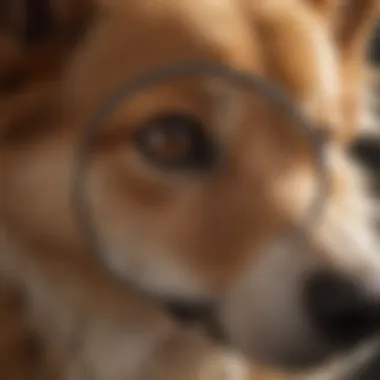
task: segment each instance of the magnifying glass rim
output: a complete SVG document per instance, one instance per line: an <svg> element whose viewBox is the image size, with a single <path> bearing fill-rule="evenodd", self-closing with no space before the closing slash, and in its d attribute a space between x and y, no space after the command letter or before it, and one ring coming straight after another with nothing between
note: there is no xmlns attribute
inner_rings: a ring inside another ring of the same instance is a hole
<svg viewBox="0 0 380 380"><path fill-rule="evenodd" d="M105 247L100 236L97 232L95 220L91 214L91 206L87 194L87 175L90 162L90 152L93 145L99 136L108 118L117 108L121 103L129 100L134 96L154 86L165 84L172 80L176 80L194 76L198 78L202 77L223 79L244 89L255 92L259 91L267 98L273 101L293 117L300 131L308 141L315 156L315 162L319 179L315 197L310 207L302 231L307 232L316 221L321 212L329 185L327 166L325 160L325 143L316 133L317 127L313 124L285 91L278 86L261 77L223 65L206 61L183 61L170 64L157 68L124 82L120 86L105 97L92 115L89 122L85 125L83 135L78 147L73 180L73 202L78 219L89 241L91 250L97 255L102 264L110 270L112 275L116 275L114 268L109 268L110 265L104 257ZM128 279L122 278L123 283L128 283Z"/></svg>

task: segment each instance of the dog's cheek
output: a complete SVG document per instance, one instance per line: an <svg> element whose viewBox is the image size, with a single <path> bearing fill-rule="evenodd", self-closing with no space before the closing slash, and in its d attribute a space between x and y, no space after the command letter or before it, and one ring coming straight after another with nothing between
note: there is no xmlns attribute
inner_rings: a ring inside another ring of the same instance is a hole
<svg viewBox="0 0 380 380"><path fill-rule="evenodd" d="M68 252L74 252L74 248L77 242L79 233L74 214L72 199L73 160L76 145L62 136L44 141L35 142L29 146L25 144L4 150L2 157L5 160L1 163L2 203L5 220L9 221L8 225L17 228L19 234L34 245L46 245L53 244L68 248ZM71 243L74 246L68 247Z"/></svg>

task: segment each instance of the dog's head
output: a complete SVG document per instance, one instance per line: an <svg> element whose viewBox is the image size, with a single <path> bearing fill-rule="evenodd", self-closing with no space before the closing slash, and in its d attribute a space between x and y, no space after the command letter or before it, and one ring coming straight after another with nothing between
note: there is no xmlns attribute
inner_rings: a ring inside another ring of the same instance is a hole
<svg viewBox="0 0 380 380"><path fill-rule="evenodd" d="M376 332L380 308L380 254L372 224L372 212L359 174L345 152L346 143L358 132L358 121L363 111L362 97L366 47L376 15L378 1L370 0L262 0L148 0L96 0L87 29L56 74L61 90L51 96L49 117L30 126L34 132L4 140L4 213L21 238L36 246L49 248L67 258L83 257L83 235L75 220L71 202L73 173L78 145L86 123L103 98L122 83L157 67L188 60L206 60L258 75L282 87L315 125L315 135L324 135L330 187L320 216L301 241L289 232L303 227L320 179L312 153L294 118L258 92L250 93L220 79L200 77L177 79L142 92L120 105L108 118L100 137L92 149L89 176L89 197L97 228L105 244L103 259L120 275L155 298L184 302L210 302L214 304L215 318L227 342L249 356L280 364L302 364L315 362L370 338Z"/></svg>

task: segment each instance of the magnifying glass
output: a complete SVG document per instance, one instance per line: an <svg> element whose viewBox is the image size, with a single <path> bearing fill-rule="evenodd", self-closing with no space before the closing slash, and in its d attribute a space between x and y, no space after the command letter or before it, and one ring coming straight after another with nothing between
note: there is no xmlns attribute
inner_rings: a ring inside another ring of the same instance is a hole
<svg viewBox="0 0 380 380"><path fill-rule="evenodd" d="M328 179L325 161L325 148L323 139L316 133L317 129L287 93L277 86L260 77L225 66L203 61L187 61L172 64L158 68L123 83L106 97L94 112L89 122L84 128L82 138L79 145L73 180L73 204L80 224L84 231L90 248L104 268L108 270L110 275L128 288L145 296L151 297L126 277L118 275L114 268L110 266L105 258L105 252L107 252L107 245L94 217L92 205L88 195L90 189L89 170L91 163L91 150L104 129L108 119L120 106L149 90L157 86L169 84L177 80L193 78L201 79L206 78L219 79L234 87L262 97L273 104L288 115L294 120L293 124L304 137L314 157L319 181L314 198L307 212L303 230L307 230L317 219L321 211L328 188Z"/></svg>

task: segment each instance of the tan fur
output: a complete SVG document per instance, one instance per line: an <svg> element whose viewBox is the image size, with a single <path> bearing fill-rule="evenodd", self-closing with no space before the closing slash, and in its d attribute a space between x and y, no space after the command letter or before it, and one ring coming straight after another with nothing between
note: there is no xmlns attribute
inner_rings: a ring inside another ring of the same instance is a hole
<svg viewBox="0 0 380 380"><path fill-rule="evenodd" d="M26 307L7 318L12 306L1 306L0 324L9 334L0 334L0 355L4 346L19 349L18 334L38 338L43 350L29 365L30 356L0 356L0 364L16 380L20 368L27 368L28 378L73 380L89 378L113 380L129 379L238 380L277 380L298 378L255 362L250 364L221 348L197 331L185 331L152 303L120 285L107 273L87 247L80 226L74 218L69 196L73 157L85 123L104 96L122 82L155 67L179 60L204 59L260 75L282 86L321 128L326 129L332 136L330 166L333 184L325 212L310 241L312 262L337 268L368 285L379 268L372 251L372 241L362 257L354 249L349 260L338 248L342 241L332 242L331 230L357 223L367 239L365 197L355 170L345 155L342 144L357 133L359 98L364 67L364 50L379 2L346 0L359 9L354 15L343 16L339 10L333 18L327 8L335 5L333 1L163 0L94 0L95 6L87 8L88 2L70 2L72 8L61 9L62 2L57 2L57 14L62 15L63 25L85 17L89 28L84 38L58 38L26 52L8 34L0 35L0 145L0 274L6 283L4 303L10 288L22 294ZM95 215L101 223L101 230L112 244L106 258L125 276L133 275L151 292L165 293L173 289L191 298L236 292L237 298L241 295L239 282L250 266L266 258L261 248L301 221L311 199L316 176L309 152L292 119L258 97L226 90L229 125L220 128L224 108L208 80L183 80L142 94L120 108L110 119L95 154L91 175ZM194 113L207 122L208 131L227 147L230 159L222 173L197 181L160 172L143 162L130 145L130 136L139 125L156 113L172 109ZM328 75L331 68L322 60L319 68L316 36L336 54L339 78L336 90L324 85L321 74ZM124 256L125 251L138 252L131 259ZM84 3L86 12L76 12Z"/></svg>

